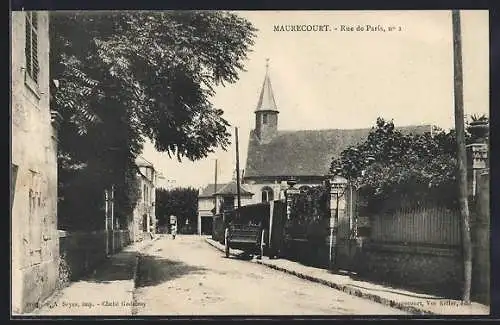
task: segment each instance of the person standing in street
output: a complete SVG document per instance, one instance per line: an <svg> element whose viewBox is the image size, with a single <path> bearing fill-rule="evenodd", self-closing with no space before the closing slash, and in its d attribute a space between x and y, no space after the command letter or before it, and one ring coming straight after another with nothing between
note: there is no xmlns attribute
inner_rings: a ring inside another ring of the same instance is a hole
<svg viewBox="0 0 500 325"><path fill-rule="evenodd" d="M173 215L170 216L170 221L171 231L172 239L175 239L177 232L177 217Z"/></svg>

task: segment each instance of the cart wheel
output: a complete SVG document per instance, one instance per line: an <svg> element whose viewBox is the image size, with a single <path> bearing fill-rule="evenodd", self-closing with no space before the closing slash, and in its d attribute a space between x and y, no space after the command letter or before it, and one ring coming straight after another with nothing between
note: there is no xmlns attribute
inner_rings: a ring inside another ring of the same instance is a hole
<svg viewBox="0 0 500 325"><path fill-rule="evenodd" d="M263 257L265 252L265 244L266 246L265 239L265 234L266 230L264 229L261 234L260 247L260 256Z"/></svg>
<svg viewBox="0 0 500 325"><path fill-rule="evenodd" d="M224 240L225 246L225 254L226 258L229 258L230 253L229 240L229 230L227 227L225 230L225 242Z"/></svg>

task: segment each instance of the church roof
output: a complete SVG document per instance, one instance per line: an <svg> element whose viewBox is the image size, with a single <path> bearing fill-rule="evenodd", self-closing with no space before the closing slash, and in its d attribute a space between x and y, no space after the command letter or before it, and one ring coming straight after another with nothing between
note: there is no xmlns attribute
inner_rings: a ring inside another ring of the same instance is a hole
<svg viewBox="0 0 500 325"><path fill-rule="evenodd" d="M237 185L235 180L234 180L227 184L215 193L217 195L237 195ZM240 184L240 195L243 196L251 196L254 194L253 193L247 190L244 185Z"/></svg>
<svg viewBox="0 0 500 325"><path fill-rule="evenodd" d="M247 159L245 173L245 178L254 177L314 176L324 176L328 173L332 159L340 156L340 153L348 147L363 142L367 137L371 129L339 129L317 130L283 131L278 131L274 138L268 143L260 143L253 130L250 133ZM431 125L398 127L395 128L405 133L419 134L430 131Z"/></svg>
<svg viewBox="0 0 500 325"><path fill-rule="evenodd" d="M273 92L270 78L268 68L268 62L266 65L266 73L260 94L257 106L256 111L270 110L274 111L278 111Z"/></svg>

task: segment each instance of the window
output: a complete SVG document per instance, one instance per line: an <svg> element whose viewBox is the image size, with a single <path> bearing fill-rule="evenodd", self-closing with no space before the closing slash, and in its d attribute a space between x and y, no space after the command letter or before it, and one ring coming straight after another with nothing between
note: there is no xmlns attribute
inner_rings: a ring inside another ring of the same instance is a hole
<svg viewBox="0 0 500 325"><path fill-rule="evenodd" d="M263 124L267 124L268 122L268 118L267 113L264 113L263 116Z"/></svg>
<svg viewBox="0 0 500 325"><path fill-rule="evenodd" d="M38 55L38 18L36 12L26 12L26 19L25 23L26 31L25 58L26 56L26 74L38 85L39 68Z"/></svg>
<svg viewBox="0 0 500 325"><path fill-rule="evenodd" d="M299 189L301 193L307 193L310 189L310 187L306 185L302 186L299 188Z"/></svg>
<svg viewBox="0 0 500 325"><path fill-rule="evenodd" d="M274 195L273 190L269 187L264 187L261 192L262 198L262 202L269 202L274 200Z"/></svg>
<svg viewBox="0 0 500 325"><path fill-rule="evenodd" d="M223 212L230 211L234 210L235 200L235 198L231 196L229 196L223 198Z"/></svg>

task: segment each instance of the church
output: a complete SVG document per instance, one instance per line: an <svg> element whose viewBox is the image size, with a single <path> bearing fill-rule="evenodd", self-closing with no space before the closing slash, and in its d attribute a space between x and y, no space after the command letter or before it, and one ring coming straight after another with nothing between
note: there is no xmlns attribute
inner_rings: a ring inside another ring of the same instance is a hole
<svg viewBox="0 0 500 325"><path fill-rule="evenodd" d="M242 179L242 183L248 191L254 194L247 204L267 202L284 198L284 190L288 187L286 181L293 177L297 182L296 187L302 190L306 190L310 187L322 184L329 170L332 159L339 156L344 149L362 142L366 139L371 129L342 129L302 130L292 131L279 130L278 123L279 111L272 88L271 80L267 62L266 72L255 111L255 127L250 132L246 165ZM431 132L431 125L398 127L399 130L405 133L421 134L425 132Z"/></svg>

